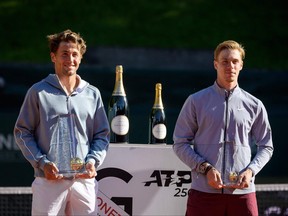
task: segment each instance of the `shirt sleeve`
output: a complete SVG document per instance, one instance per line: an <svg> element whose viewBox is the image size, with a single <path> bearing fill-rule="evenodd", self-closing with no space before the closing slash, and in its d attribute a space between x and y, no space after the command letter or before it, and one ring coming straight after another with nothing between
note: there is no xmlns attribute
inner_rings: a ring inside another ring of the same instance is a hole
<svg viewBox="0 0 288 216"><path fill-rule="evenodd" d="M248 167L252 170L254 176L255 175L265 166L265 165L271 158L273 154L274 149L272 139L272 132L270 124L268 120L268 115L266 110L264 106L261 101L259 101L258 108L258 112L256 116L256 118L252 127L252 132L251 132L253 140L256 143L257 147L257 152L255 156L251 162Z"/></svg>
<svg viewBox="0 0 288 216"><path fill-rule="evenodd" d="M193 170L194 168L197 172L199 166L197 166L205 161L201 156L194 151L193 146L193 140L196 132L198 128L196 118L196 112L195 107L193 104L193 100L192 96L188 97L183 106L177 119L173 135L173 139L174 143L173 146L173 150L180 160Z"/></svg>
<svg viewBox="0 0 288 216"><path fill-rule="evenodd" d="M101 97L100 92L98 92L98 100L97 107L94 119L94 127L93 138L91 143L89 152L87 156L87 162L90 161L95 164L96 168L102 164L106 156L106 154L108 150L110 139L110 129L109 124L105 110Z"/></svg>
<svg viewBox="0 0 288 216"><path fill-rule="evenodd" d="M27 92L23 103L21 107L20 112L16 121L14 129L14 137L16 142L24 156L30 163L34 168L39 168L39 160L47 158L42 153L40 149L37 144L37 139L36 141L35 134L36 126L38 125L39 121L38 97L36 92L32 87Z"/></svg>

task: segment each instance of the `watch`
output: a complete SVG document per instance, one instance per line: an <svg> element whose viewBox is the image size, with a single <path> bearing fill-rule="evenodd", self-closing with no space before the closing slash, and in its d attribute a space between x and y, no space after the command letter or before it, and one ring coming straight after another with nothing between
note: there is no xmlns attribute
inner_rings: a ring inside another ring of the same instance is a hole
<svg viewBox="0 0 288 216"><path fill-rule="evenodd" d="M199 173L201 173L205 175L206 175L208 171L212 168L212 165L207 162L204 162L200 164L199 169Z"/></svg>

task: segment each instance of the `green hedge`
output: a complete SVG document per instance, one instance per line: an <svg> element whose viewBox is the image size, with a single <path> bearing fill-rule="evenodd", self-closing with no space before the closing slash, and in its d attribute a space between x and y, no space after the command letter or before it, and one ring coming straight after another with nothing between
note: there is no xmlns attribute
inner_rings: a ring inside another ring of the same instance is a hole
<svg viewBox="0 0 288 216"><path fill-rule="evenodd" d="M0 62L31 62L42 63L50 61L46 40L46 35L69 28L82 34L90 47L101 46L140 47L167 48L204 49L212 50L220 42L227 39L233 39L242 43L247 51L246 66L251 68L288 70L287 55L288 43L284 41L288 38L287 22L288 18L284 1L274 0L253 1L247 0L239 1L209 0L97 0L85 0L81 1L71 0L51 0L47 1L25 0L1 0L0 5L0 22L1 32L0 37L1 43Z"/></svg>

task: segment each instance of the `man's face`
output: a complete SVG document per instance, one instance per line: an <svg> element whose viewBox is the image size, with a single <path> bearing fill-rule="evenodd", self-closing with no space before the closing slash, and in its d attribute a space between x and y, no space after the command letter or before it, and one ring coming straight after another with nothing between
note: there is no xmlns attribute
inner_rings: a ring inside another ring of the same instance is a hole
<svg viewBox="0 0 288 216"><path fill-rule="evenodd" d="M237 84L239 74L243 67L243 62L239 50L235 49L231 50L227 49L225 49L220 52L218 57L214 62L214 67L217 71L217 81L220 86L225 87L230 84Z"/></svg>
<svg viewBox="0 0 288 216"><path fill-rule="evenodd" d="M61 77L64 76L70 76L75 75L78 69L81 62L82 56L76 43L70 42L61 42L58 49L56 53L50 53L52 62L54 62L55 66L55 71L57 75Z"/></svg>

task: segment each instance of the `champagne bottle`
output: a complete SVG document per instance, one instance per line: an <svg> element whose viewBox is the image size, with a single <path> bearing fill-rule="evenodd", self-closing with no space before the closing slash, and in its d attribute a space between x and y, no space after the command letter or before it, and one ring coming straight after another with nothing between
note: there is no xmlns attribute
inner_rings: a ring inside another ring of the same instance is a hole
<svg viewBox="0 0 288 216"><path fill-rule="evenodd" d="M149 125L149 143L152 144L166 144L166 137L167 133L166 124L166 118L162 101L162 94L161 96L162 87L161 83L157 83L155 89L155 100L150 114Z"/></svg>
<svg viewBox="0 0 288 216"><path fill-rule="evenodd" d="M115 84L113 92L109 102L108 109L108 117L110 125L111 130L110 137L110 142L113 143L129 143L129 110L128 103L123 83L123 69L122 65L117 65L116 68L116 73Z"/></svg>

